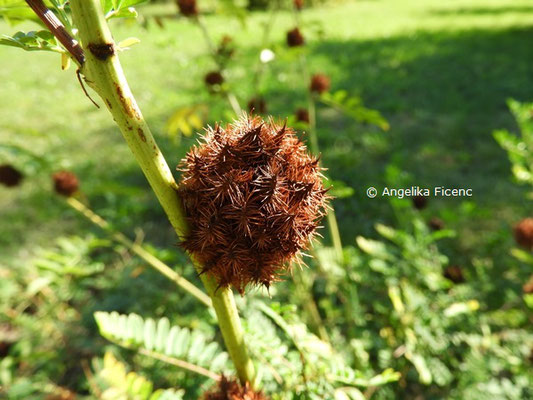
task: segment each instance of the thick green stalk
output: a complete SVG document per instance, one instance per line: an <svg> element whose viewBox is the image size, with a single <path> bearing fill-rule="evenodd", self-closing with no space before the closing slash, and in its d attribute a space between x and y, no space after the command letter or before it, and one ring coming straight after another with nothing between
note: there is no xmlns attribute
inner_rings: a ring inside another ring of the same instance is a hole
<svg viewBox="0 0 533 400"><path fill-rule="evenodd" d="M185 216L178 200L177 187L172 174L145 121L129 87L117 56L113 39L102 10L100 0L71 0L72 15L85 51L86 61L81 71L86 78L86 82L100 95L113 117L179 237L186 235L188 229ZM246 349L243 331L231 289L225 288L217 289L217 284L214 278L207 274L201 274L201 279L212 301L226 346L235 365L240 381L254 383L255 376L254 367ZM200 272L201 266L193 259L196 268Z"/></svg>

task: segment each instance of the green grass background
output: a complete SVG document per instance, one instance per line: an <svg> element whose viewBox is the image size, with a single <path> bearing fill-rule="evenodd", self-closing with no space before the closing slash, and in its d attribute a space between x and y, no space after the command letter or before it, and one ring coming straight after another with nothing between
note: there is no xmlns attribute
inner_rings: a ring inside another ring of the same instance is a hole
<svg viewBox="0 0 533 400"><path fill-rule="evenodd" d="M324 163L332 178L341 180L356 190L353 197L334 201L344 242L353 246L355 235L373 236L373 223L397 224L404 216L385 199L368 199L365 194L367 186L432 186L471 187L475 193L472 199L432 199L423 217L440 216L449 228L458 230L458 237L447 244L453 261L465 262L479 254L479 246L496 253L511 241L510 226L529 211L525 198L525 189L512 182L508 158L492 138L492 130L502 128L517 129L506 105L506 98L533 99L533 6L529 0L377 0L340 2L305 11L303 17L310 70L330 74L333 90L345 89L352 95L360 95L367 106L381 111L392 126L386 133L356 123L323 106L319 108L319 134ZM28 162L4 149L0 150L0 162L11 162L29 174L22 187L12 190L0 187L0 262L12 265L24 261L35 246L49 244L59 235L92 229L51 193L50 171L65 168L74 170L81 178L83 191L95 209L130 234L137 225L143 228L149 241L168 247L177 241L162 212L106 109L97 110L81 92L73 69L61 72L59 55L50 53L30 53L3 46L0 50L0 143L25 149L41 158L42 163ZM227 120L227 105L220 99L209 98L203 83L203 75L214 67L198 29L183 18L166 19L164 30L151 22L146 29L135 23L116 21L112 27L117 42L133 35L142 43L119 55L133 91L170 165L176 165L195 138L186 138L176 145L165 132L165 122L177 108L192 104L209 104L209 123ZM270 46L278 55L266 74L263 90L271 114L281 118L291 115L296 107L304 105L307 82L300 80L298 58L284 47L285 32L294 25L291 12L278 14L272 29ZM253 91L252 74L256 64L266 13L251 14L244 29L238 20L222 16L208 16L205 20L215 40L229 33L239 48L228 70L227 80L244 105ZM142 15L174 12L167 6L150 6L139 9ZM0 22L0 34L35 28L29 25L12 27ZM398 206L411 207L406 199Z"/></svg>

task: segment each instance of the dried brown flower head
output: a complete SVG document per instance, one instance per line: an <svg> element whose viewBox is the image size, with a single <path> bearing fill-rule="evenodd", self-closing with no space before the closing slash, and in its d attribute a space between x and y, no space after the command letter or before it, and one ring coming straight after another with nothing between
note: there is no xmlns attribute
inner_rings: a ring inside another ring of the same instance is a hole
<svg viewBox="0 0 533 400"><path fill-rule="evenodd" d="M11 165L7 164L2 164L4 165L0 165L0 183L8 187L14 187L19 185L22 180L24 176L21 172Z"/></svg>
<svg viewBox="0 0 533 400"><path fill-rule="evenodd" d="M522 286L524 294L532 294L533 292L533 275L531 275L527 282Z"/></svg>
<svg viewBox="0 0 533 400"><path fill-rule="evenodd" d="M321 94L329 90L330 88L330 79L327 75L323 74L316 74L312 76L310 86L310 90L311 92L315 92L319 94Z"/></svg>
<svg viewBox="0 0 533 400"><path fill-rule="evenodd" d="M177 5L181 14L186 17L190 17L199 15L198 14L196 0L176 0Z"/></svg>
<svg viewBox="0 0 533 400"><path fill-rule="evenodd" d="M189 234L182 243L185 248L197 256L204 266L204 272L212 273L218 281L220 287L233 286L242 294L248 285L263 285L268 287L290 268L290 260L299 260L299 251L308 246L314 235L320 219L325 213L327 195L322 182L321 168L318 159L309 155L304 145L293 133L291 129L257 117L244 117L238 121L223 128L219 126L208 129L199 146L192 148L180 165L183 172L180 184L181 196L191 229Z"/></svg>
<svg viewBox="0 0 533 400"><path fill-rule="evenodd" d="M450 265L445 269L443 274L445 278L446 278L455 283L461 283L465 282L465 279L461 267L457 265Z"/></svg>
<svg viewBox="0 0 533 400"><path fill-rule="evenodd" d="M420 195L416 195L412 197L412 202L414 207L419 210L424 209L427 205L428 201L428 197Z"/></svg>
<svg viewBox="0 0 533 400"><path fill-rule="evenodd" d="M224 79L222 75L219 71L211 71L206 74L204 78L205 83L209 86L220 85L224 82Z"/></svg>
<svg viewBox="0 0 533 400"><path fill-rule="evenodd" d="M429 228L435 231L438 231L444 229L445 225L444 221L441 219L437 217L433 217L429 220L428 224Z"/></svg>
<svg viewBox="0 0 533 400"><path fill-rule="evenodd" d="M248 102L248 109L250 113L263 114L267 113L267 108L266 101L261 97L258 98L254 97Z"/></svg>
<svg viewBox="0 0 533 400"><path fill-rule="evenodd" d="M310 122L308 109L300 108L296 110L295 115L297 121L302 122L308 123Z"/></svg>
<svg viewBox="0 0 533 400"><path fill-rule="evenodd" d="M290 47L294 47L301 46L303 45L305 41L303 36L299 29L297 27L287 32L287 45Z"/></svg>
<svg viewBox="0 0 533 400"><path fill-rule="evenodd" d="M515 239L518 245L530 250L533 250L533 218L525 218L516 225L515 225L513 230Z"/></svg>
<svg viewBox="0 0 533 400"><path fill-rule="evenodd" d="M205 393L202 400L269 400L262 392L257 392L251 389L249 385L241 386L234 380L229 380L223 376L216 386L210 391Z"/></svg>
<svg viewBox="0 0 533 400"><path fill-rule="evenodd" d="M293 0L293 4L294 6L297 10L301 10L303 8L304 4L304 0Z"/></svg>
<svg viewBox="0 0 533 400"><path fill-rule="evenodd" d="M52 177L54 184L54 188L57 193L64 196L69 197L73 195L79 188L79 184L77 176L73 173L68 171L60 171L53 174Z"/></svg>
<svg viewBox="0 0 533 400"><path fill-rule="evenodd" d="M216 50L217 55L225 61L229 59L234 55L235 51L235 45L234 45L232 37L227 35L224 35L221 39L219 44Z"/></svg>

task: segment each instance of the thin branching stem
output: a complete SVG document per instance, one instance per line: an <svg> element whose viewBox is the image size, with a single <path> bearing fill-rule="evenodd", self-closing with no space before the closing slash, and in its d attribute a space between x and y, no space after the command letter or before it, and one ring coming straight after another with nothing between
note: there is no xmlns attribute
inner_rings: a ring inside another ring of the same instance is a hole
<svg viewBox="0 0 533 400"><path fill-rule="evenodd" d="M212 301L206 294L189 281L177 273L170 267L164 263L158 258L151 254L140 245L136 243L120 232L115 231L109 223L77 199L73 197L69 197L65 202L70 206L84 216L91 222L105 231L116 241L124 245L134 253L141 258L156 270L193 296L198 300L208 307L212 307Z"/></svg>
<svg viewBox="0 0 533 400"><path fill-rule="evenodd" d="M86 56L86 61L81 70L88 84L100 95L114 119L169 219L180 239L187 235L188 225L177 192L177 185L167 163L155 141L151 132L132 94L117 56L114 41L104 16L100 0L71 0L71 9ZM255 379L255 369L244 342L244 333L231 289L227 288L217 288L216 278L208 274L201 274L200 277L213 304L224 341L234 364L241 383L250 382L253 386ZM202 267L193 256L193 263L199 273Z"/></svg>
<svg viewBox="0 0 533 400"><path fill-rule="evenodd" d="M308 132L310 144L310 148L313 154L317 155L320 154L319 142L318 142L316 110L316 101L315 96L309 89L308 94L308 102L309 124ZM343 258L343 253L342 242L333 205L331 207L326 217L333 245L338 262L342 262ZM302 52L301 60L302 70L305 82L308 84L310 81L310 76L307 65L307 60L304 54Z"/></svg>
<svg viewBox="0 0 533 400"><path fill-rule="evenodd" d="M223 65L218 61L217 56L217 50L215 45L203 20L200 16L196 16L194 20L196 24L199 28L205 41L213 61L217 64L217 68L221 71L223 70ZM242 109L235 95L230 91L223 89L223 92L227 99L235 114L239 117L242 113Z"/></svg>
<svg viewBox="0 0 533 400"><path fill-rule="evenodd" d="M171 357L142 348L138 350L140 354L156 359L181 368L186 369L190 371L207 377L216 381L221 381L221 375L215 373L200 366L178 359Z"/></svg>

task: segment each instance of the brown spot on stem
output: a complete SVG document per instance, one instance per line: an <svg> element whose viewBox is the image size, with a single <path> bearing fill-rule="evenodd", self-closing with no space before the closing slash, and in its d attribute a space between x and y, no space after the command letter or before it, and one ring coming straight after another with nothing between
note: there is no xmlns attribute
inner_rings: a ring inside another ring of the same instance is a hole
<svg viewBox="0 0 533 400"><path fill-rule="evenodd" d="M128 115L132 117L132 118L141 119L141 116L138 109L133 105L133 102L131 98L125 98L125 108L128 113Z"/></svg>
<svg viewBox="0 0 533 400"><path fill-rule="evenodd" d="M113 43L106 43L100 44L90 43L87 47L94 56L98 59L102 61L106 61L110 56L114 55L115 51Z"/></svg>
<svg viewBox="0 0 533 400"><path fill-rule="evenodd" d="M107 99L105 99L106 104L107 104L109 109L112 109L112 105L110 101Z"/></svg>
<svg viewBox="0 0 533 400"><path fill-rule="evenodd" d="M146 143L147 140L145 135L142 129L143 128L138 128L138 132L139 136L140 137L142 141Z"/></svg>
<svg viewBox="0 0 533 400"><path fill-rule="evenodd" d="M123 105L125 111L130 118L141 119L140 113L139 112L136 107L133 106L133 103L131 98L124 96L124 94L122 88L116 83L114 83L117 94L118 94L120 103Z"/></svg>

